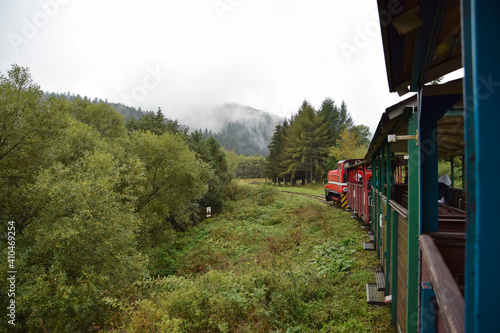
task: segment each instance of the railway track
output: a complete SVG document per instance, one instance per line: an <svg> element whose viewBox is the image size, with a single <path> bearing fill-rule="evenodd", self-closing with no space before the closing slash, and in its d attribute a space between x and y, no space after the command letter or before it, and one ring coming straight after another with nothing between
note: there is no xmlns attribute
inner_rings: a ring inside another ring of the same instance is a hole
<svg viewBox="0 0 500 333"><path fill-rule="evenodd" d="M299 195L314 199L320 202L328 205L332 205L332 203L327 201L326 201L325 197L320 195L316 195L301 193L289 191L283 191L283 192L296 195Z"/></svg>

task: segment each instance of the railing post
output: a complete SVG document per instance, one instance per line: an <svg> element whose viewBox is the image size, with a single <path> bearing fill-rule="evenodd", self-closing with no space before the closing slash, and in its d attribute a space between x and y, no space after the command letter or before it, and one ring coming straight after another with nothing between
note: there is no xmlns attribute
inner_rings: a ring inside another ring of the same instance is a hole
<svg viewBox="0 0 500 333"><path fill-rule="evenodd" d="M434 291L430 282L421 282L421 305L420 322L420 326L419 333L437 333L436 325L437 327L437 306L436 299Z"/></svg>
<svg viewBox="0 0 500 333"><path fill-rule="evenodd" d="M383 145L380 151L379 166L380 164L380 192L382 195L386 195L386 189L387 183L386 185L385 168L385 160L384 158L385 148ZM379 216L377 216L377 220L379 224L379 232L377 241L378 243L377 249L378 257L384 262L385 255L379 250L382 244L381 242L382 240L381 234L382 230L381 221L381 217L383 220L381 205L382 207L382 199L379 195L379 205L380 209L379 212Z"/></svg>
<svg viewBox="0 0 500 333"><path fill-rule="evenodd" d="M438 161L437 122L436 115L419 110L420 117L419 122L419 162L420 166L419 170L420 202L420 216L421 223L420 228L422 233L434 232L438 231L438 171L437 167ZM423 103L419 103L420 108Z"/></svg>
<svg viewBox="0 0 500 333"><path fill-rule="evenodd" d="M377 194L375 197L375 204L376 208L375 211L375 215L373 218L375 230L374 231L374 243L376 247L377 253L377 257L380 258L379 255L379 233L380 229L379 225L380 203L381 187L382 180L380 176L380 160L379 151L377 151L376 156L376 168L377 182L376 186L377 190Z"/></svg>
<svg viewBox="0 0 500 333"><path fill-rule="evenodd" d="M389 286L390 280L389 278L391 270L391 247L389 246L391 238L391 208L390 204L391 196L391 177L392 173L391 162L391 152L390 150L391 144L387 142L386 149L386 178L387 188L386 195L387 199L386 204L386 244L385 248L386 252L386 259L385 280L385 288L386 292L389 292Z"/></svg>
<svg viewBox="0 0 500 333"><path fill-rule="evenodd" d="M391 306L392 324L396 327L397 309L397 295L398 273L398 212L393 210L392 215L392 237L391 241L392 251L392 256L391 287L391 293L392 297Z"/></svg>
<svg viewBox="0 0 500 333"><path fill-rule="evenodd" d="M418 148L416 140L408 140L408 152L409 156L408 171L409 175L408 186L408 260L407 295L407 312L406 316L408 333L414 333L417 331L418 317L418 291L419 287L418 283L419 277L419 249L418 245L419 229L419 170L420 166L418 158ZM415 134L418 127L418 117L417 113L413 113L409 119L408 128L409 134Z"/></svg>
<svg viewBox="0 0 500 333"><path fill-rule="evenodd" d="M500 167L500 155L498 151L500 114L497 109L500 102L500 68L498 64L499 44L493 42L500 32L500 22L492 17L492 13L498 13L500 9L500 2L491 0L480 1L476 0L462 0L463 51L462 56L465 72L465 94L464 98L467 168L467 232L466 255L466 287L465 291L466 309L466 332L490 332L498 327L498 314L494 311L500 298L500 288L498 288L499 265L495 249L498 245L498 235L500 231L498 220L498 199L496 195L500 184L497 174Z"/></svg>

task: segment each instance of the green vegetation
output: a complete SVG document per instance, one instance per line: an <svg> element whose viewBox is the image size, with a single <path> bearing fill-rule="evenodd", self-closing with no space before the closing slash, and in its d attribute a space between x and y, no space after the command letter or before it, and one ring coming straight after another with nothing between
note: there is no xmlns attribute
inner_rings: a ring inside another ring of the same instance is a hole
<svg viewBox="0 0 500 333"><path fill-rule="evenodd" d="M363 235L347 214L280 191L270 186L238 186L232 183L229 164L219 143L198 131L188 134L187 129L164 117L160 110L126 122L109 104L88 99L45 96L26 68L13 65L6 75L0 74L0 219L3 226L15 226L15 261L4 260L0 266L0 289L9 290L7 271L16 270L15 324L8 329L15 332L235 332L353 332L391 332L387 308L368 307L365 303L364 284L373 279L372 269L377 265L376 257L361 251ZM200 224L200 215L207 205L221 214ZM5 310L12 298L0 298L0 304ZM4 311L1 326L5 327L9 319ZM7 244L7 233L0 235L3 244ZM6 259L8 247L3 247L3 254Z"/></svg>
<svg viewBox="0 0 500 333"><path fill-rule="evenodd" d="M365 284L374 280L374 270L378 264L375 254L362 249L364 234L349 214L306 198L277 191L274 187L262 185L258 186L243 185L239 182L237 200L227 203L225 212L179 235L173 246L164 250L162 264L157 268L169 273L165 276L135 283L120 297L107 297L106 302L116 310L115 322L105 332L344 332L393 332L389 308L366 305Z"/></svg>
<svg viewBox="0 0 500 333"><path fill-rule="evenodd" d="M51 96L44 98L40 87L34 83L27 69L13 65L6 75L0 74L0 200L0 220L5 227L11 220L16 232L15 268L19 273L16 277L16 330L20 332L78 332L105 325L111 314L104 298L120 296L131 284L159 273L156 268L163 259L163 248L172 244L178 231L186 230L199 221L198 213L208 205L220 210L226 197L231 197L232 191L224 153L214 139L206 140L196 132L189 135L175 122L164 118L160 110L125 125L123 117L107 104L76 98L72 100ZM5 274L8 270L6 259L1 264L1 290L9 290ZM5 309L9 300L3 297L0 303ZM7 244L7 233L1 236L2 244ZM2 316L2 325L7 323L6 311ZM4 246L5 259L8 248Z"/></svg>
<svg viewBox="0 0 500 333"><path fill-rule="evenodd" d="M277 182L284 178L293 184L297 180L312 182L323 179L327 171L335 168L338 160L348 158L356 158L364 156L368 147L370 134L368 127L364 125L354 125L350 115L344 102L338 108L332 99L326 98L319 110L315 110L308 102L304 101L297 114L277 125L269 146L269 154L266 159L265 176Z"/></svg>
<svg viewBox="0 0 500 333"><path fill-rule="evenodd" d="M463 175L464 169L462 163L462 159L458 157L453 157L454 170L454 174L453 172L454 180L453 178L455 188L463 188ZM450 160L441 160L438 164L438 177L445 173L452 179L451 165Z"/></svg>
<svg viewBox="0 0 500 333"><path fill-rule="evenodd" d="M266 162L265 158L261 156L250 156L238 155L232 151L224 150L228 163L229 170L234 178L244 179L257 178L263 178L265 170Z"/></svg>

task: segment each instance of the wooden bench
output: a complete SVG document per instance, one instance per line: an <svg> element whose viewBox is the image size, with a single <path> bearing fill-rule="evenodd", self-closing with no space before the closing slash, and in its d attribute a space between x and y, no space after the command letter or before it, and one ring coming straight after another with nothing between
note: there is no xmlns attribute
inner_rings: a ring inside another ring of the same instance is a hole
<svg viewBox="0 0 500 333"><path fill-rule="evenodd" d="M440 232L465 232L466 228L466 212L457 208L449 206L442 204L438 204L438 218L439 226L438 228Z"/></svg>

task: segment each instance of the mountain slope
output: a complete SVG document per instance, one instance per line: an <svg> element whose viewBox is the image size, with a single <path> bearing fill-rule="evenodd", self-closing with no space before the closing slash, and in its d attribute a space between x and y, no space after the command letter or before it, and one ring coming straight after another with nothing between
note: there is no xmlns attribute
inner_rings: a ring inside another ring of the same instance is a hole
<svg viewBox="0 0 500 333"><path fill-rule="evenodd" d="M265 157L269 154L267 149L274 131L275 127L280 121L278 117L257 109L236 104L226 104L213 110L213 118L217 119L216 128L220 128L217 132L212 129L208 129L204 131L205 136L212 136L225 148L241 155L261 155Z"/></svg>
<svg viewBox="0 0 500 333"><path fill-rule="evenodd" d="M212 136L226 149L231 150L240 155L260 155L266 157L268 154L268 147L276 125L280 122L280 118L267 112L250 107L241 105L234 103L211 107L203 107L199 106L192 109L177 120L179 124L187 126L192 130L198 129L204 132L205 137ZM112 103L98 98L88 99L93 103L105 103L111 106L118 112L123 115L125 119L134 118L139 118L149 111L143 111L134 107L124 105L120 103ZM88 98L68 92L66 93L52 93L46 92L43 97L48 98L52 96L69 100L81 99ZM164 114L167 118L169 114Z"/></svg>

